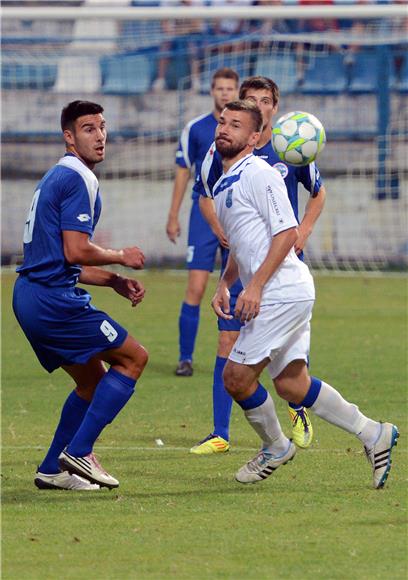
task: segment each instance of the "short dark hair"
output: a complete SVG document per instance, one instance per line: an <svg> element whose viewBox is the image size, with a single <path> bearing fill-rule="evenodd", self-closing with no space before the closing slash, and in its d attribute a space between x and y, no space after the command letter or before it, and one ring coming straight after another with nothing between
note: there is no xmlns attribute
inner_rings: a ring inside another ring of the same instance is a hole
<svg viewBox="0 0 408 580"><path fill-rule="evenodd" d="M237 100L226 104L224 108L233 111L242 111L246 112L250 114L253 122L253 127L255 132L261 132L263 127L263 120L261 111L255 103L249 100Z"/></svg>
<svg viewBox="0 0 408 580"><path fill-rule="evenodd" d="M75 120L80 117L86 115L90 115L102 113L104 110L102 106L98 104L93 102L80 100L75 101L71 102L62 109L61 116L61 127L62 131L72 127Z"/></svg>
<svg viewBox="0 0 408 580"><path fill-rule="evenodd" d="M273 103L275 105L277 105L279 101L279 89L276 83L271 79L267 77L261 76L255 76L247 79L241 84L239 92L239 99L246 99L246 94L249 89L260 90L267 90L271 92Z"/></svg>
<svg viewBox="0 0 408 580"><path fill-rule="evenodd" d="M220 69L219 69L213 74L211 84L211 88L214 88L215 84L215 81L220 78L229 79L234 80L238 86L239 82L239 76L237 72L231 68L225 67Z"/></svg>

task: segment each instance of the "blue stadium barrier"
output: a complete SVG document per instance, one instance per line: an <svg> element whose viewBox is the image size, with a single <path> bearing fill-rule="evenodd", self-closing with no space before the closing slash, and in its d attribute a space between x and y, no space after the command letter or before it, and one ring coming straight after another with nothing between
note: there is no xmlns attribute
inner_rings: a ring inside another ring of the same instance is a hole
<svg viewBox="0 0 408 580"><path fill-rule="evenodd" d="M265 76L274 80L279 87L281 93L288 93L295 92L297 89L298 80L297 75L296 60L294 56L290 55L283 56L274 54L276 55L262 55L258 57L254 69L254 75L259 76Z"/></svg>
<svg viewBox="0 0 408 580"><path fill-rule="evenodd" d="M318 56L306 65L302 82L301 87L302 92L306 94L337 94L345 91L347 87L347 78L344 63L343 55L339 54L331 54L327 55Z"/></svg>
<svg viewBox="0 0 408 580"><path fill-rule="evenodd" d="M52 88L56 80L57 74L57 64L43 63L21 63L3 62L1 66L1 85L3 89L33 89L44 90Z"/></svg>
<svg viewBox="0 0 408 580"><path fill-rule="evenodd" d="M350 83L348 88L351 93L357 94L372 93L377 91L378 80L377 79L377 56L375 52L361 51L355 53L350 70Z"/></svg>
<svg viewBox="0 0 408 580"><path fill-rule="evenodd" d="M154 74L155 64L154 60L147 54L131 54L102 57L100 62L102 78L102 89L103 93L108 94L127 95L134 94L142 94L149 91Z"/></svg>

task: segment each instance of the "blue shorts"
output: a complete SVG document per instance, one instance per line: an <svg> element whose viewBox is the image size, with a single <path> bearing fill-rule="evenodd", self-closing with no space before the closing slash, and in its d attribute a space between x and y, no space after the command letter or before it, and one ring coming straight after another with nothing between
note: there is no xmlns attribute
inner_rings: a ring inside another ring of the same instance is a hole
<svg viewBox="0 0 408 580"><path fill-rule="evenodd" d="M203 270L213 272L218 248L221 248L219 241L202 215L200 209L198 199L194 199L192 205L190 215L187 254L186 261L188 270Z"/></svg>
<svg viewBox="0 0 408 580"><path fill-rule="evenodd" d="M230 320L226 320L222 318L218 317L218 331L232 331L239 332L243 324L239 319L234 318ZM243 289L242 282L238 279L230 289L230 314L234 315L235 307L238 296Z"/></svg>
<svg viewBox="0 0 408 580"><path fill-rule="evenodd" d="M15 283L13 298L13 309L19 323L43 367L49 372L53 371L63 365L84 364L96 354L103 351L120 347L126 338L128 333L124 328L102 311L96 309L90 303L91 297L85 290L75 287L47 287L29 281L26 277L20 276Z"/></svg>

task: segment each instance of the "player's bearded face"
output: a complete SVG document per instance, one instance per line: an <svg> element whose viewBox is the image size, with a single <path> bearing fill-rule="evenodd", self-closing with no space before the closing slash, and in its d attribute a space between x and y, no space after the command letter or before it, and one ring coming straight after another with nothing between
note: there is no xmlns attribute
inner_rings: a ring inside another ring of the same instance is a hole
<svg viewBox="0 0 408 580"><path fill-rule="evenodd" d="M215 139L216 149L224 159L233 159L250 146L249 142L254 131L251 121L248 124L248 114L241 111L230 111L226 109L221 114L216 131Z"/></svg>
<svg viewBox="0 0 408 580"><path fill-rule="evenodd" d="M91 168L96 164L104 160L105 154L105 148L107 133L105 120L101 114L85 115L80 117L76 120L72 131L65 132L66 141L68 145L68 149L84 161L87 166Z"/></svg>
<svg viewBox="0 0 408 580"><path fill-rule="evenodd" d="M244 150L247 146L247 140L243 140L231 139L223 135L221 135L215 139L216 147L217 150L223 158L230 159L235 157Z"/></svg>

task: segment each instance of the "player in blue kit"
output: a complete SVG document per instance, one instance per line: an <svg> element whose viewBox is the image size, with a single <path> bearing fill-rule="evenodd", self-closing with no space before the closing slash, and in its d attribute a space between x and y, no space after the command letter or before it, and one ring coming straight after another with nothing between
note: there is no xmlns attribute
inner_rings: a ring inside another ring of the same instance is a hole
<svg viewBox="0 0 408 580"><path fill-rule="evenodd" d="M190 177L191 170L194 165L195 182L192 194L192 204L189 223L187 257L188 283L179 318L179 362L175 372L176 376L190 376L194 373L192 366L194 347L199 325L200 306L208 281L209 273L213 271L217 252L220 247L219 241L202 215L199 206L199 191L196 184L201 172L201 164L213 140L220 112L226 103L237 97L239 77L233 69L223 68L215 72L212 78L211 89L214 105L213 112L194 119L186 125L181 136L176 157L176 171L171 202L166 229L169 239L175 244L180 232L179 212Z"/></svg>
<svg viewBox="0 0 408 580"><path fill-rule="evenodd" d="M142 251L136 246L118 250L106 249L95 244L92 237L101 213L101 204L98 181L92 169L105 158L106 126L101 105L86 101L73 101L62 110L61 123L67 153L45 175L37 186L28 214L24 232L24 262L17 270L19 274L14 287L13 308L18 321L43 367L50 373L60 367L69 374L76 386L65 401L52 443L35 476L35 485L41 489L93 490L118 487L119 481L104 470L93 454L94 443L104 428L111 423L133 394L136 382L148 361L147 352L120 324L91 304L91 296L83 289L77 287L77 283L110 287L135 306L143 300L145 290L138 281L103 269L98 266L117 264L135 269L143 268L145 259ZM107 371L104 362L111 366Z"/></svg>
<svg viewBox="0 0 408 580"><path fill-rule="evenodd" d="M277 113L279 102L279 89L274 81L266 77L251 77L242 83L239 94L240 99L247 99L255 103L262 112L263 126L261 136L253 154L258 156L280 172L284 179L291 205L298 220L298 187L300 183L310 194L303 218L299 225L299 236L295 244L296 253L302 260L304 247L323 208L326 194L317 166L313 163L305 167L296 167L281 162L271 145L272 129L272 118ZM222 453L229 450L229 429L232 404L232 397L224 390L223 370L234 343L238 337L241 324L238 319L226 320L218 318L219 338L214 370L213 393L213 406L214 424L212 432L208 436L191 448L191 453L200 454ZM222 160L213 142L203 162L200 183L200 206L203 214L224 247L228 247L228 242L216 216L210 195L213 187L223 172ZM298 446L305 448L312 443L313 429L306 409L298 405L289 404L289 413L292 425L292 438ZM230 288L231 300L230 305L233 310L237 298L243 287L239 280ZM226 263L226 255L223 261L223 269Z"/></svg>

